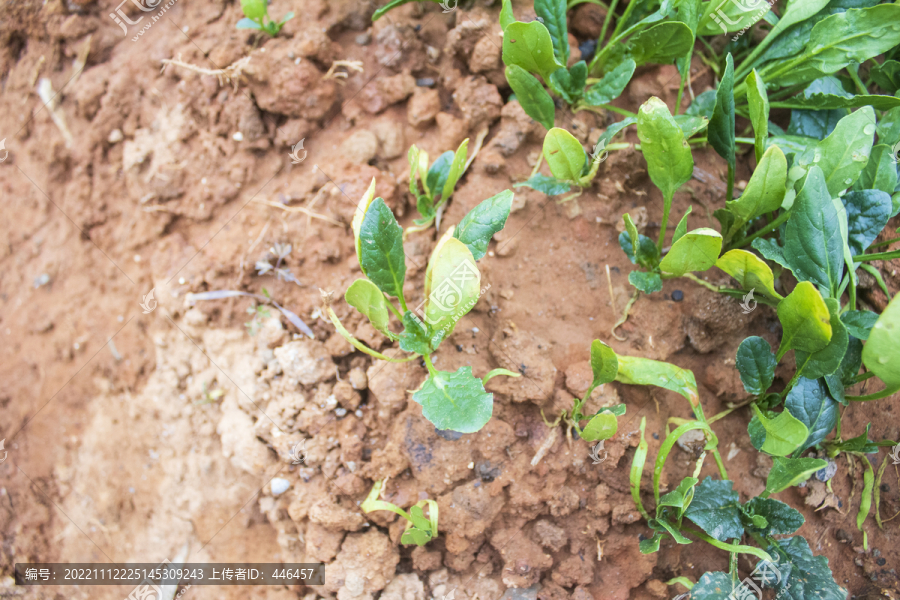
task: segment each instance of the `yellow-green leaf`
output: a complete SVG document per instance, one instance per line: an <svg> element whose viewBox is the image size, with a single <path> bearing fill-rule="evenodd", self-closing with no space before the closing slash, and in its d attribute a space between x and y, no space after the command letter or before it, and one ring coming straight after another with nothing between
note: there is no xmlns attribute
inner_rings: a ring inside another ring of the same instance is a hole
<svg viewBox="0 0 900 600"><path fill-rule="evenodd" d="M737 249L726 253L717 260L716 266L739 282L742 290L758 289L773 299L781 300L782 296L774 290L774 276L770 267L753 253L743 250Z"/></svg>

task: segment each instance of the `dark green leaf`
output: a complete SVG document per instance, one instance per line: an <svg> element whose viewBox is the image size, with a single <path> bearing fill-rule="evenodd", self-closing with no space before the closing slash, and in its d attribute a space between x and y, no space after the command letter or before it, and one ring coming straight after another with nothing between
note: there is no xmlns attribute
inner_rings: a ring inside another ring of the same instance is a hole
<svg viewBox="0 0 900 600"><path fill-rule="evenodd" d="M550 77L550 84L563 98L569 105L574 105L583 95L587 77L587 66L584 61L580 61L569 69L561 68L553 72Z"/></svg>
<svg viewBox="0 0 900 600"><path fill-rule="evenodd" d="M709 90L697 96L686 110L684 114L704 117L708 119L712 117L716 104L716 90Z"/></svg>
<svg viewBox="0 0 900 600"><path fill-rule="evenodd" d="M660 291L662 290L662 281L660 275L654 272L632 271L629 275L629 282L640 291L648 294Z"/></svg>
<svg viewBox="0 0 900 600"><path fill-rule="evenodd" d="M552 42L554 54L558 62L563 66L567 64L569 57L569 46L566 16L567 4L566 0L534 0L534 7L535 12L549 32Z"/></svg>
<svg viewBox="0 0 900 600"><path fill-rule="evenodd" d="M846 600L848 593L835 582L826 558L822 556L814 556L807 541L800 536L775 541L767 550L771 555L777 553L780 559L777 563L762 561L763 565L757 565L757 571L764 570L769 573L775 573L779 575L777 582L771 580L769 586L775 589L779 598L786 600Z"/></svg>
<svg viewBox="0 0 900 600"><path fill-rule="evenodd" d="M869 189L861 191L850 191L840 198L847 210L848 224L848 243L853 256L863 254L886 225L891 215L892 205L890 196L882 191Z"/></svg>
<svg viewBox="0 0 900 600"><path fill-rule="evenodd" d="M636 66L635 61L630 57L626 57L611 70L605 73L601 80L587 89L584 95L584 103L590 106L597 106L608 103L616 98L618 98L632 77ZM608 128L612 129L615 125Z"/></svg>
<svg viewBox="0 0 900 600"><path fill-rule="evenodd" d="M848 332L852 336L861 340L867 340L871 330L880 315L873 312L864 310L849 310L842 313L840 317Z"/></svg>
<svg viewBox="0 0 900 600"><path fill-rule="evenodd" d="M536 174L524 182L514 184L514 187L520 187L525 186L550 196L558 195L567 192L571 189L571 184L552 177Z"/></svg>
<svg viewBox="0 0 900 600"><path fill-rule="evenodd" d="M743 526L740 518L739 497L737 492L733 491L733 485L731 481L723 480L716 480L708 477L697 486L693 498L684 515L712 537L720 541L724 541L734 538L740 538L743 534Z"/></svg>
<svg viewBox="0 0 900 600"><path fill-rule="evenodd" d="M760 337L753 336L745 339L739 346L736 357L736 365L739 371L742 383L746 391L750 394L759 395L765 393L774 381L774 373L777 363L769 343Z"/></svg>
<svg viewBox="0 0 900 600"><path fill-rule="evenodd" d="M691 505L695 491L695 487L699 480L693 477L685 477L674 490L665 494L661 497L656 510L657 517L662 518L667 515L669 515L677 519L681 517L687 508Z"/></svg>
<svg viewBox="0 0 900 600"><path fill-rule="evenodd" d="M639 540L639 549L642 554L650 554L659 551L662 534L658 533L655 533L652 538Z"/></svg>
<svg viewBox="0 0 900 600"><path fill-rule="evenodd" d="M504 227L509 216L514 195L511 190L505 190L483 201L466 214L454 231L454 236L468 247L476 261L481 259L485 255L492 236Z"/></svg>
<svg viewBox="0 0 900 600"><path fill-rule="evenodd" d="M808 379L804 377L800 377L785 399L785 407L808 428L809 434L807 438L795 452L801 452L821 442L834 428L837 422L839 404L828 395L824 382L820 379Z"/></svg>
<svg viewBox="0 0 900 600"><path fill-rule="evenodd" d="M827 188L823 172L817 165L813 165L808 172L805 183L794 203L791 217L786 225L784 255L798 279L812 282L822 289L830 290L832 296L836 296L843 274L844 262L843 247L844 241L840 229L838 212L831 200L832 196Z"/></svg>
<svg viewBox="0 0 900 600"><path fill-rule="evenodd" d="M708 128L708 141L720 156L724 158L733 169L735 165L735 112L733 88L734 84L734 68L733 59L730 53L726 57L726 67L716 92L716 103Z"/></svg>
<svg viewBox="0 0 900 600"><path fill-rule="evenodd" d="M447 151L440 155L431 166L428 170L425 184L428 191L433 198L436 198L443 188L448 178L455 155L454 151Z"/></svg>
<svg viewBox="0 0 900 600"><path fill-rule="evenodd" d="M859 178L854 185L854 190L879 190L887 194L892 194L897 187L898 179L898 158L893 149L885 144L879 144L874 146L868 161Z"/></svg>
<svg viewBox="0 0 900 600"><path fill-rule="evenodd" d="M644 235L640 234L637 241L637 253L635 254L632 240L627 232L622 232L619 237L619 241L620 245L632 263L637 264L645 268L651 269L656 267L659 261L659 254L655 243Z"/></svg>
<svg viewBox="0 0 900 600"><path fill-rule="evenodd" d="M893 147L898 142L900 142L900 107L899 107L882 114L876 125L876 130L878 137L878 143Z"/></svg>
<svg viewBox="0 0 900 600"><path fill-rule="evenodd" d="M767 524L762 527L755 527L755 521L751 521L754 532L764 536L783 534L787 535L792 533L801 527L805 521L801 513L795 509L780 501L770 498L754 497L742 507L743 512L751 519L755 516L763 517Z"/></svg>
<svg viewBox="0 0 900 600"><path fill-rule="evenodd" d="M400 348L405 351L422 355L431 354L436 349L437 345L433 343L435 334L434 329L410 311L406 311L402 320L405 329L399 335L400 343ZM441 340L437 340L438 345Z"/></svg>
<svg viewBox="0 0 900 600"><path fill-rule="evenodd" d="M886 60L885 62L872 68L869 74L873 81L883 90L891 94L895 94L900 88L900 62L893 60Z"/></svg>
<svg viewBox="0 0 900 600"><path fill-rule="evenodd" d="M413 394L413 399L422 406L424 416L439 429L447 429L463 433L473 433L479 430L488 422L492 413L493 396L485 391L481 380L473 376L471 366L462 366L454 373L439 371L427 379L420 390Z"/></svg>
<svg viewBox="0 0 900 600"><path fill-rule="evenodd" d="M761 161L766 148L766 141L768 136L769 104L765 84L754 68L745 80L751 123L754 131L755 147L755 154L757 162Z"/></svg>
<svg viewBox="0 0 900 600"><path fill-rule="evenodd" d="M360 265L363 272L380 290L393 297L401 297L406 272L404 251L402 241L402 229L382 198L377 198L370 204L361 224L359 237Z"/></svg>
<svg viewBox="0 0 900 600"><path fill-rule="evenodd" d="M684 23L677 21L666 21L652 26L632 37L629 42L629 48L636 64L639 66L648 63L667 64L685 55L692 47L694 39L691 29Z"/></svg>
<svg viewBox="0 0 900 600"><path fill-rule="evenodd" d="M690 591L690 600L728 600L733 597L731 594L741 586L740 582L733 580L727 573L721 572L707 572L702 575L697 583Z"/></svg>
<svg viewBox="0 0 900 600"><path fill-rule="evenodd" d="M848 348L841 365L839 373L842 384L840 387L851 384L853 379L858 373L862 365L862 355L863 345L859 338L851 336L849 341ZM829 389L835 399L846 405L848 404L844 397L844 391L842 388L839 393L831 387L838 388L829 383ZM830 381L831 377L826 377L826 382Z"/></svg>
<svg viewBox="0 0 900 600"><path fill-rule="evenodd" d="M804 113L808 112L825 113L824 117L817 117L820 121L829 122L835 121L846 115L846 109L869 106L878 110L888 110L900 106L900 98L878 95L862 95L846 97L827 94L816 94L806 97L794 97L784 101L773 103L776 108L809 109L799 111ZM792 122L795 117L792 113Z"/></svg>

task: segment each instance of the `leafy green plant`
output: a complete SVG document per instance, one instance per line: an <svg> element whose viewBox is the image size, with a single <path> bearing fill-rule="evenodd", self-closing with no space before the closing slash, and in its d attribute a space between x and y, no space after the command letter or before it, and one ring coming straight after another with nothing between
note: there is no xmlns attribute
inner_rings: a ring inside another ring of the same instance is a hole
<svg viewBox="0 0 900 600"><path fill-rule="evenodd" d="M284 24L295 16L292 12L287 13L280 22L272 20L268 14L268 0L241 0L241 7L245 17L236 23L236 28L241 29L249 29L260 30L272 37L277 36Z"/></svg>
<svg viewBox="0 0 900 600"><path fill-rule="evenodd" d="M345 293L345 300L368 319L373 326L390 340L398 341L401 350L412 355L404 358L391 358L366 346L347 331L333 310L331 294L323 292L325 311L339 333L357 349L380 360L403 362L422 357L429 374L420 388L414 392L413 399L422 406L423 415L438 428L467 433L478 431L491 418L494 395L485 391L484 384L496 375L520 376L505 369L494 369L482 378L474 377L471 366L463 366L453 373L437 370L430 357L454 329L459 319L470 311L481 295L480 274L476 264L486 253L491 237L504 226L511 210L513 192L506 190L484 201L471 210L458 225L447 230L433 250L425 273L424 300L414 312L409 308L404 291L406 270L401 227L383 199L374 197L375 179L360 201L352 223L359 264L365 277L354 281ZM396 334L390 327L391 313L402 324L403 330ZM390 301L393 296L399 303L399 309Z"/></svg>
<svg viewBox="0 0 900 600"><path fill-rule="evenodd" d="M393 512L406 520L407 524L400 542L405 545L412 545L423 546L438 537L438 525L439 511L437 503L433 500L429 499L420 500L407 512L392 503L379 499L381 494L387 482L386 480L376 481L367 498L359 507L366 513L378 510L387 510ZM426 519L423 509L428 506L428 516Z"/></svg>
<svg viewBox="0 0 900 600"><path fill-rule="evenodd" d="M620 95L632 77L636 68L647 63L668 63L684 57L693 47L695 28L674 16L693 21L687 9L678 7L669 0L664 0L658 8L632 23L635 7L641 5L641 12L652 3L631 2L618 20L609 43L604 45L607 30L614 13L617 0L612 3L597 43L598 51L589 64L583 59L568 67L570 55L566 11L577 3L569 3L565 0L535 0L534 7L539 20L525 23L515 20L510 0L504 0L500 15L503 37L502 56L508 82L525 112L549 130L554 127L556 106L545 86L575 111L605 109L633 116L609 103Z"/></svg>
<svg viewBox="0 0 900 600"><path fill-rule="evenodd" d="M468 137L460 145L456 152L448 151L440 155L429 167L428 162L429 158L428 153L412 144L408 153L408 160L410 168L409 183L409 191L416 200L416 205L421 218L414 220L415 226L407 229L405 235L417 231L422 231L428 228L437 220L440 227L439 220L445 206L454 192L456 185L475 157L468 158ZM423 190L419 187L420 180Z"/></svg>

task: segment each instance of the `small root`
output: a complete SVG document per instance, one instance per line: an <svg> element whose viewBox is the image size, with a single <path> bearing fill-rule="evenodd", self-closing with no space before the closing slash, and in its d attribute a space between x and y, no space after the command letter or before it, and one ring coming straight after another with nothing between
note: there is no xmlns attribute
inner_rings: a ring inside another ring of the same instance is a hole
<svg viewBox="0 0 900 600"><path fill-rule="evenodd" d="M234 90L237 89L240 77L243 71L251 60L251 56L244 57L223 69L208 69L181 61L179 53L178 59L162 59L163 66L160 72L164 73L169 64L184 68L202 75L206 75L215 76L220 87L232 82Z"/></svg>
<svg viewBox="0 0 900 600"><path fill-rule="evenodd" d="M615 323L611 330L611 335L616 339L620 341L625 341L627 338L619 336L616 332L617 329L627 321L630 309L636 301L641 291L636 290L629 300L620 319Z"/></svg>
<svg viewBox="0 0 900 600"><path fill-rule="evenodd" d="M324 80L333 79L342 86L346 83L342 80L346 80L349 76L349 71L363 72L364 70L362 61L347 60L337 60L332 63L330 68L322 78ZM347 69L347 71L336 71L340 67Z"/></svg>

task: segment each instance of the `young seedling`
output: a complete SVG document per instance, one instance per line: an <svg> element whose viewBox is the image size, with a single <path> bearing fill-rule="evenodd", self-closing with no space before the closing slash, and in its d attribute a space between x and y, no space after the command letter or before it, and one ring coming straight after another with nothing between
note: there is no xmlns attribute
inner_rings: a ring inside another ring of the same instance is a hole
<svg viewBox="0 0 900 600"><path fill-rule="evenodd" d="M438 520L439 512L437 503L430 499L421 500L411 507L408 513L399 507L389 502L379 499L388 479L386 479L381 481L376 481L366 499L360 506L363 511L367 513L377 510L387 510L395 513L407 521L407 525L401 537L401 543L405 545L412 545L423 546L438 537ZM426 519L423 509L426 505L428 509L428 516Z"/></svg>
<svg viewBox="0 0 900 600"><path fill-rule="evenodd" d="M460 367L455 373L440 371L434 366L431 356L454 329L458 320L472 309L482 293L479 270L475 262L485 255L492 236L504 226L511 208L513 192L506 190L484 201L471 210L457 226L451 228L441 237L431 255L425 274L424 301L413 310L409 307L403 290L406 270L401 228L382 198L374 198L375 184L374 179L360 202L352 224L358 258L364 277L353 282L345 293L345 300L368 319L373 326L390 340L398 341L401 350L412 355L404 358L389 357L368 347L348 332L332 308L332 293L322 292L325 312L341 335L357 349L380 360L403 362L422 357L429 375L420 388L414 392L413 399L422 406L423 415L439 429L468 433L476 432L487 423L492 413L493 395L485 391L484 384L497 375L520 376L504 369L494 369L480 379L473 375L471 366ZM391 312L402 325L402 331L396 334L390 327ZM399 302L399 309L390 301L391 296Z"/></svg>
<svg viewBox="0 0 900 600"><path fill-rule="evenodd" d="M626 405L620 404L603 408L593 415L583 415L582 409L594 390L599 386L614 381L618 371L618 360L615 352L600 340L594 340L591 346L591 364L593 375L592 382L581 399L575 399L570 416L563 413L562 417L570 423L580 438L590 442L599 441L604 441L613 437L617 432L618 425L617 417L624 415L626 411ZM580 423L589 419L587 425L582 429Z"/></svg>
<svg viewBox="0 0 900 600"><path fill-rule="evenodd" d="M414 220L415 226L407 229L404 234L404 239L409 233L427 230L436 220L438 229L440 225L440 218L447 203L454 192L456 185L478 153L477 147L473 156L468 159L468 137L460 145L456 152L448 151L440 155L429 167L428 162L429 158L428 153L414 145L409 148L408 159L410 168L409 181L409 191L416 200L416 205L421 218ZM420 191L419 180L424 190Z"/></svg>
<svg viewBox="0 0 900 600"><path fill-rule="evenodd" d="M608 140L601 137L590 156L585 152L580 142L566 130L559 128L551 128L544 138L542 156L548 164L553 177L545 176L535 172L527 181L517 184L513 187L526 186L551 196L568 192L573 185L579 188L577 192L561 199L560 202L565 202L577 197L583 192L583 188L590 186L599 169L600 164L608 157L606 146ZM541 166L539 162L535 170Z"/></svg>
<svg viewBox="0 0 900 600"><path fill-rule="evenodd" d="M288 12L281 21L276 22L269 17L267 9L268 4L268 0L241 0L241 7L245 17L236 23L236 28L241 29L249 29L260 30L272 37L277 36L284 24L294 17L294 12Z"/></svg>

